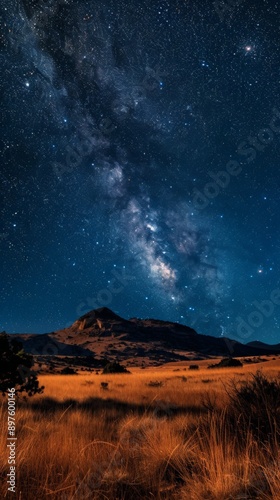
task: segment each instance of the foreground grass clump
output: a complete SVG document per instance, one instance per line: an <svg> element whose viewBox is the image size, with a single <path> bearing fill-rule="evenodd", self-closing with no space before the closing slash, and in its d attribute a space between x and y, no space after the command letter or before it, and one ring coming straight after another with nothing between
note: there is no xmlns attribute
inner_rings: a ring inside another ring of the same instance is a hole
<svg viewBox="0 0 280 500"><path fill-rule="evenodd" d="M46 391L46 396L35 396L31 401L18 401L17 414L17 499L26 500L42 499L69 500L136 500L152 498L159 500L232 500L240 499L279 500L280 483L279 468L279 378L258 372L254 375L245 374L240 383L240 372L225 368L221 381L221 369L211 371L211 384L204 385L207 367L201 368L198 372L189 374L186 384L170 370L134 371L128 378L121 374L107 375L42 376ZM0 408L0 434L1 448L5 450L6 403L4 399ZM260 440L252 419L256 411L258 415L259 430L268 429L272 438ZM206 392L218 403L207 409L202 403ZM0 487L0 497L5 499L6 485L4 480ZM1 464L1 476L6 477L6 461ZM267 409L267 414L261 411L261 398ZM102 390L101 383L107 384L107 391ZM226 390L224 384L225 378L228 382ZM157 385L159 377L163 384Z"/></svg>
<svg viewBox="0 0 280 500"><path fill-rule="evenodd" d="M229 398L228 415L229 419L239 431L240 440L246 436L247 431L251 432L254 438L264 445L277 446L280 442L280 379L268 379L261 371L257 371L250 380L239 382L233 381L228 392Z"/></svg>

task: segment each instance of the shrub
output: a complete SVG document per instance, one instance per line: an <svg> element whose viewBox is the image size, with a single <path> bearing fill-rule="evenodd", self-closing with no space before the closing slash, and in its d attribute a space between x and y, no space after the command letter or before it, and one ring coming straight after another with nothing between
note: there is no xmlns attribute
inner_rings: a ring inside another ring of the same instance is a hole
<svg viewBox="0 0 280 500"><path fill-rule="evenodd" d="M242 367L243 365L240 360L239 360L235 358L223 358L219 363L210 365L209 364L208 368L216 368L233 367Z"/></svg>
<svg viewBox="0 0 280 500"><path fill-rule="evenodd" d="M94 383L94 381L90 380L85 380L83 384L82 382L82 385L89 386L89 385L93 385Z"/></svg>
<svg viewBox="0 0 280 500"><path fill-rule="evenodd" d="M0 390L3 396L7 394L9 388L15 388L15 394L27 393L29 397L43 392L44 386L39 387L39 383L36 372L32 368L34 364L33 356L24 352L21 342L14 339L11 340L9 336L4 332L0 334Z"/></svg>
<svg viewBox="0 0 280 500"><path fill-rule="evenodd" d="M194 364L189 366L189 370L199 370L199 365Z"/></svg>
<svg viewBox="0 0 280 500"><path fill-rule="evenodd" d="M145 384L150 387L162 387L163 383L160 381L154 380L156 381L150 381L149 383Z"/></svg>
<svg viewBox="0 0 280 500"><path fill-rule="evenodd" d="M126 368L117 362L109 362L104 368L102 373L104 374L121 373L130 373Z"/></svg>
<svg viewBox="0 0 280 500"><path fill-rule="evenodd" d="M257 371L250 380L239 382L232 381L230 389L227 391L229 398L229 403L227 411L229 417L235 428L240 430L246 440L246 431L249 429L257 440L264 444L276 444L280 442L280 379L268 379L261 371Z"/></svg>
<svg viewBox="0 0 280 500"><path fill-rule="evenodd" d="M73 368L69 367L64 367L61 371L60 373L66 375L72 375L76 374L76 372Z"/></svg>

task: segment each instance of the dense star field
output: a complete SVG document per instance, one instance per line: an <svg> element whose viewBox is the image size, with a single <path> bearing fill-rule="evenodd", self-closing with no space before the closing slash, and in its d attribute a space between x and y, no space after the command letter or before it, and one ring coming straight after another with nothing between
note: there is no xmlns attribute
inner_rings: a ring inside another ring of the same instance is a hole
<svg viewBox="0 0 280 500"><path fill-rule="evenodd" d="M0 329L10 332L45 332L64 327L91 309L107 306L123 317L151 317L184 323L203 333L219 336L227 335L245 343L255 339L274 343L280 342L280 301L276 291L279 285L279 176L280 101L279 4L277 0L224 2L200 1L159 1L3 0L0 7L3 18L0 42L2 71L1 176L1 216L0 239L1 263L1 306Z"/></svg>

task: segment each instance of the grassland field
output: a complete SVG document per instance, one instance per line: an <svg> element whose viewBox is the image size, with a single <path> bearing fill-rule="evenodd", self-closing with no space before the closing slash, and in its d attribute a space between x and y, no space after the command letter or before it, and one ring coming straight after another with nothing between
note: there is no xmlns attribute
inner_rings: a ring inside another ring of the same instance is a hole
<svg viewBox="0 0 280 500"><path fill-rule="evenodd" d="M243 500L247 499L280 500L280 451L278 443L272 447L257 440L250 429L244 429L244 440L240 441L240 434L229 424L227 408L232 380L246 383L258 369L268 378L278 379L280 371L280 357L266 356L267 361L254 364L245 364L239 368L208 369L209 360L198 361L199 370L189 370L189 363L183 362L145 369L132 368L130 374L115 374L107 375L82 372L76 375L39 375L40 384L45 386L44 393L25 400L17 399L16 422L17 447L16 452L16 494L7 493L6 475L7 471L7 401L2 397L0 406L1 420L1 478L0 497L27 500L96 500L137 500L143 499L198 500Z"/></svg>

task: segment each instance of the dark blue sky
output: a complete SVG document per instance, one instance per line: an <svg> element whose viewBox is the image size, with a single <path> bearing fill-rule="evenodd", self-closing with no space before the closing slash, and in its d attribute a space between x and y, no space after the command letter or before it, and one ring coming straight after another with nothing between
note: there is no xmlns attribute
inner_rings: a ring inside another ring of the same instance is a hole
<svg viewBox="0 0 280 500"><path fill-rule="evenodd" d="M6 1L0 6L5 20L0 42L3 77L1 82L2 110L1 137L1 219L0 238L1 260L0 282L1 290L0 329L10 332L46 332L66 326L90 309L106 306L125 317L149 317L182 322L204 333L218 336L227 335L243 342L257 339L273 343L280 342L280 302L278 298L280 254L279 215L280 61L279 46L279 4L273 0L258 2L245 0L229 7L221 2L113 1Z"/></svg>

